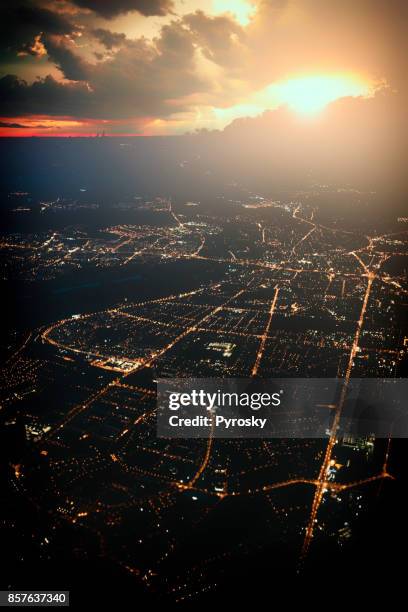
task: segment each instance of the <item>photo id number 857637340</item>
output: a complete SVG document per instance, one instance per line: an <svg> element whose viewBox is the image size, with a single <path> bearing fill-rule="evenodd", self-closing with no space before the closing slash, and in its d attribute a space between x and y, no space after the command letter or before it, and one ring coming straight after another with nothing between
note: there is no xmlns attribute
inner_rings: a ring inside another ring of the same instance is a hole
<svg viewBox="0 0 408 612"><path fill-rule="evenodd" d="M0 607L12 607L35 606L69 606L69 591L0 591Z"/></svg>

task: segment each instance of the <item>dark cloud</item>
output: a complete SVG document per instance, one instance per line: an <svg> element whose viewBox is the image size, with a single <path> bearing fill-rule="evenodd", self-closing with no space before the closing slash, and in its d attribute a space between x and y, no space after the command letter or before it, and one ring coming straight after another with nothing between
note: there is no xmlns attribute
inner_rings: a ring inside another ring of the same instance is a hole
<svg viewBox="0 0 408 612"><path fill-rule="evenodd" d="M166 117L185 110L189 107L182 99L200 92L204 93L210 89L210 83L196 72L196 55L197 35L181 20L174 20L162 28L160 35L153 40L143 38L130 40L123 34L100 28L94 29L86 28L80 40L60 32L56 26L41 34L41 43L48 54L48 58L61 72L66 81L60 82L52 77L42 78L30 83L16 76L9 75L1 80L0 101L0 114L7 116L31 114L67 115L77 117L117 119L140 117ZM82 51L95 38L111 52L94 64L84 58ZM76 40L84 41L79 47Z"/></svg>
<svg viewBox="0 0 408 612"><path fill-rule="evenodd" d="M28 125L12 122L8 122L0 121L0 128L17 129L48 129L51 127L43 124L38 124Z"/></svg>
<svg viewBox="0 0 408 612"><path fill-rule="evenodd" d="M173 0L72 0L76 5L82 8L86 8L91 10L103 17L108 19L129 12L136 11L145 16L158 16L165 15L173 11Z"/></svg>
<svg viewBox="0 0 408 612"><path fill-rule="evenodd" d="M49 76L44 79L39 79L30 84L15 75L7 75L0 79L0 114L5 117L9 117L25 115L76 116L83 116L84 111L92 109L91 93L86 85L82 83L69 83L63 84L56 81L53 77Z"/></svg>
<svg viewBox="0 0 408 612"><path fill-rule="evenodd" d="M166 25L162 28L160 37L155 40L155 44L157 51L156 63L162 66L167 66L171 71L173 64L178 69L184 67L193 67L195 47L194 46L194 38L191 31L178 21L173 21L170 25Z"/></svg>
<svg viewBox="0 0 408 612"><path fill-rule="evenodd" d="M109 30L102 28L98 28L91 31L93 36L105 47L109 50L119 47L125 42L126 38L125 34L122 33L112 32Z"/></svg>
<svg viewBox="0 0 408 612"><path fill-rule="evenodd" d="M47 51L49 58L61 71L66 79L76 81L85 81L89 78L92 67L89 63L81 58L75 51L75 47L70 40L62 37L45 35L43 38L43 42Z"/></svg>
<svg viewBox="0 0 408 612"><path fill-rule="evenodd" d="M198 92L207 92L210 85L196 74L194 35L178 21L163 28L161 36L152 42L145 39L129 40L110 58L96 65L90 64L83 60L74 52L75 46L67 40L56 37L44 37L49 56L72 82L59 82L51 77L36 80L32 85L12 74L0 80L0 115L4 117L31 114L67 115L77 117L117 119L140 117L166 117L177 112L184 111L187 107L182 98Z"/></svg>
<svg viewBox="0 0 408 612"><path fill-rule="evenodd" d="M183 19L183 23L188 26L189 30L193 33L196 42L200 47L205 57L211 61L224 66L236 64L241 64L242 58L242 44L245 39L244 29L233 19L227 15L212 17L207 15L202 11L196 11L195 13L186 15Z"/></svg>
<svg viewBox="0 0 408 612"><path fill-rule="evenodd" d="M13 128L23 129L27 128L27 126L22 124L16 123L12 123L0 121L0 128Z"/></svg>
<svg viewBox="0 0 408 612"><path fill-rule="evenodd" d="M113 57L97 65L92 71L89 83L95 99L98 112L105 112L108 117L120 117L153 116L164 117L186 109L186 105L181 99L194 93L207 91L210 85L199 76L196 70L194 36L177 21L170 25L164 27L159 38L152 42L142 39L128 41L117 51Z"/></svg>
<svg viewBox="0 0 408 612"><path fill-rule="evenodd" d="M28 0L17 0L8 5L4 2L0 8L0 51L16 53L22 51L28 53L34 48L35 40L41 33L45 32L51 35L63 35L72 33L76 27L65 16L43 7L39 6L36 2ZM35 54L34 50L31 54Z"/></svg>

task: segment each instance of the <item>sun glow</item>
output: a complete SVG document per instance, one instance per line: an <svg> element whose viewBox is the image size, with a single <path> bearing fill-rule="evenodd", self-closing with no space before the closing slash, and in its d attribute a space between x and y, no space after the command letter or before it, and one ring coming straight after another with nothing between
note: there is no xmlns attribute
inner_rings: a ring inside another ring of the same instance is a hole
<svg viewBox="0 0 408 612"><path fill-rule="evenodd" d="M385 84L376 84L354 74L332 74L330 75L314 75L295 77L274 83L246 98L242 103L226 108L214 108L215 123L212 127L222 128L235 119L242 117L256 117L269 110L273 110L285 105L296 113L306 118L315 116L322 111L328 105L338 99L345 97L370 97Z"/></svg>
<svg viewBox="0 0 408 612"><path fill-rule="evenodd" d="M289 79L286 81L271 85L265 90L265 94L281 104L286 104L295 111L301 114L308 115L312 115L321 111L330 103L340 98L350 96L354 97L361 96L368 96L373 93L371 85L359 77L352 75L315 75Z"/></svg>
<svg viewBox="0 0 408 612"><path fill-rule="evenodd" d="M228 12L233 14L236 20L242 25L246 25L250 22L251 17L255 10L255 6L250 1L246 0L213 0L213 10L215 14L220 14Z"/></svg>

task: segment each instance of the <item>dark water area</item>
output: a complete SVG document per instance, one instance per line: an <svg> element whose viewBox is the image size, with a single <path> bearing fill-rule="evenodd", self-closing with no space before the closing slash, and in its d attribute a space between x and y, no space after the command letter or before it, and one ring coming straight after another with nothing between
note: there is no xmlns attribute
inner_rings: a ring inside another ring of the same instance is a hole
<svg viewBox="0 0 408 612"><path fill-rule="evenodd" d="M402 274L406 276L408 269L408 255L396 255L384 263L383 267L383 271L391 275L398 275Z"/></svg>
<svg viewBox="0 0 408 612"><path fill-rule="evenodd" d="M76 292L80 292L85 289L97 289L102 287L102 281L95 281L97 282L92 282L77 284L76 285L59 287L51 291L56 295L65 294ZM110 281L112 284L121 283L127 283L135 281L143 281L143 277L139 274L135 274L132 276L127 276L123 277L115 278Z"/></svg>
<svg viewBox="0 0 408 612"><path fill-rule="evenodd" d="M27 234L32 234L37 232L58 231L66 231L70 229L84 229L89 237L100 237L100 231L110 226L123 224L140 225L146 225L156 227L166 227L174 225L174 221L167 212L152 212L138 209L128 210L119 210L112 207L112 203L107 203L96 209L61 210L43 213L39 211L39 202L35 201L31 205L33 210L21 212L10 210L8 202L3 200L3 207L0 213L1 225L1 232L8 234L17 232Z"/></svg>
<svg viewBox="0 0 408 612"><path fill-rule="evenodd" d="M56 279L44 281L4 281L0 283L3 306L7 318L8 326L21 330L29 330L75 314L81 314L103 310L125 301L131 302L152 299L199 288L208 282L222 278L226 270L222 264L209 266L206 262L194 260L188 261L135 264L127 266L126 271L121 268L80 270Z"/></svg>

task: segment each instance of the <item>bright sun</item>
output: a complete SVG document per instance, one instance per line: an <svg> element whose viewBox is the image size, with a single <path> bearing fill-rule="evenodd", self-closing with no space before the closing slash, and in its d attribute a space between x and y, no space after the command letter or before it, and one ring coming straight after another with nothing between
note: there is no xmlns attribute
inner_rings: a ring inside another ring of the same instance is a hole
<svg viewBox="0 0 408 612"><path fill-rule="evenodd" d="M233 14L235 18L240 24L246 26L249 22L251 17L255 10L255 6L250 2L246 0L213 0L213 9L214 13L219 14L229 12Z"/></svg>
<svg viewBox="0 0 408 612"><path fill-rule="evenodd" d="M300 115L306 118L312 118L322 111L328 104L342 97L371 97L378 88L374 83L354 74L343 74L314 75L294 77L272 84L248 97L239 104L226 108L214 108L213 110L216 120L215 127L222 128L233 120L239 117L255 117L267 110L272 110L285 105Z"/></svg>
<svg viewBox="0 0 408 612"><path fill-rule="evenodd" d="M365 96L370 95L372 88L368 83L357 77L352 75L317 75L313 76L306 76L295 78L269 86L265 93L280 104L286 104L298 113L309 115L317 113L321 111L330 103L339 98L349 96Z"/></svg>

